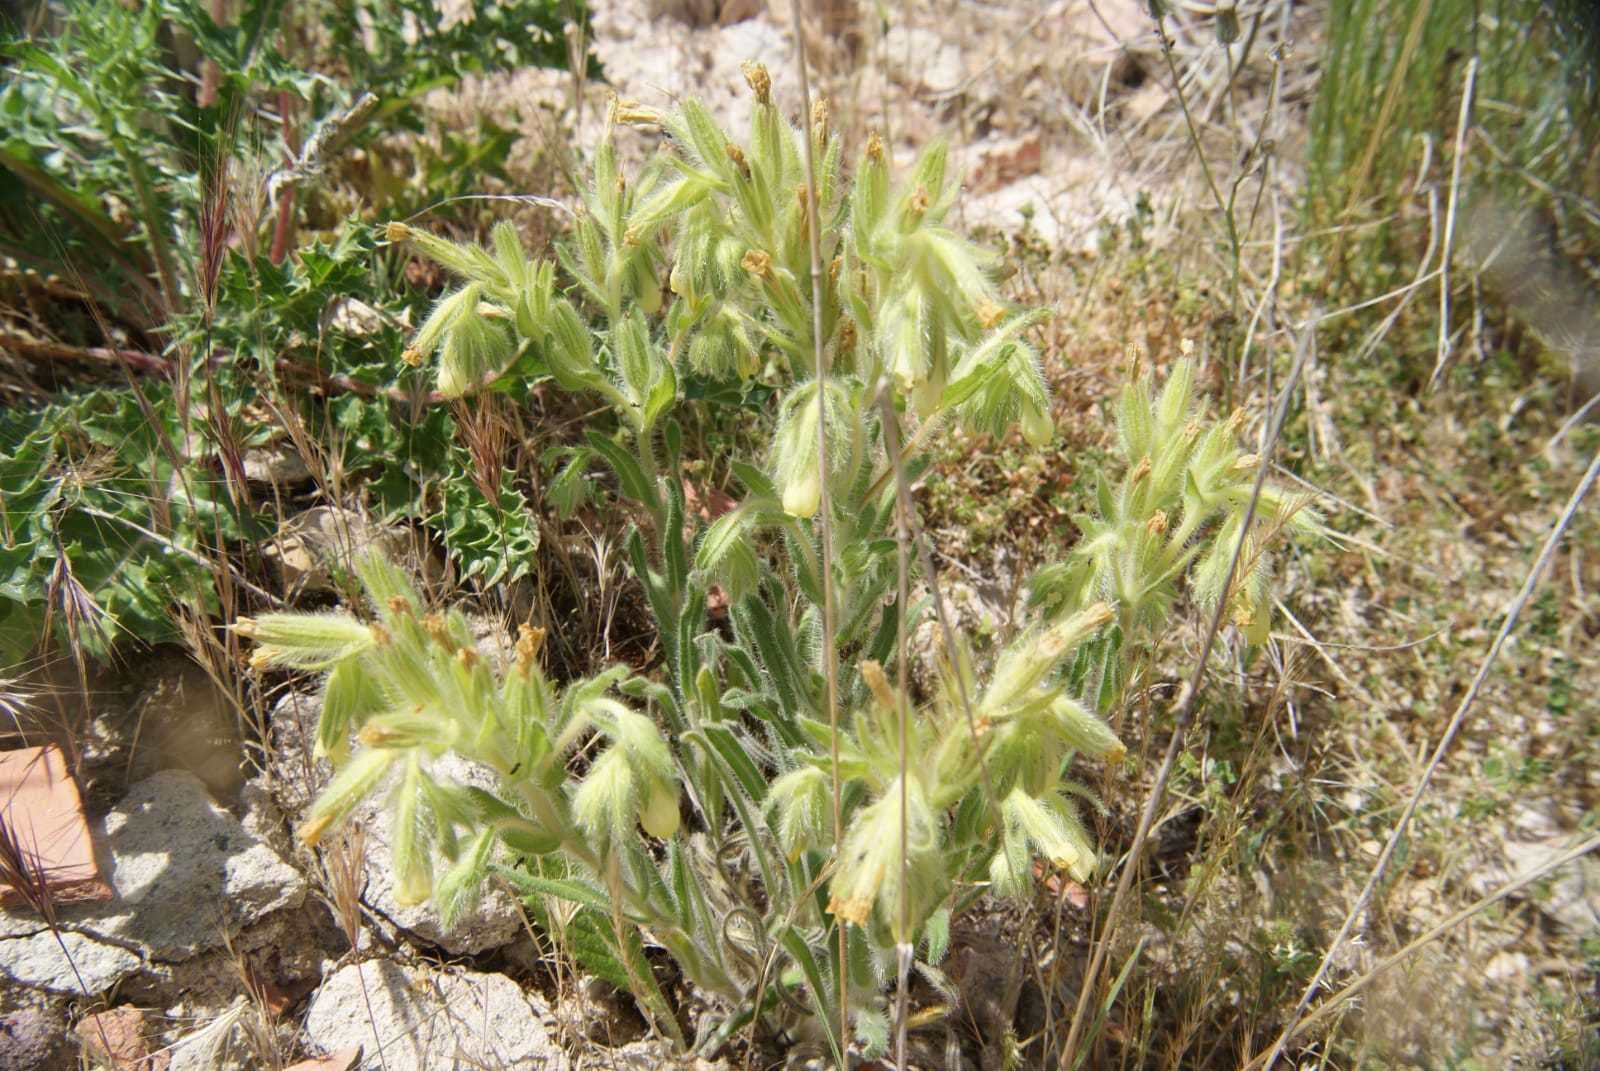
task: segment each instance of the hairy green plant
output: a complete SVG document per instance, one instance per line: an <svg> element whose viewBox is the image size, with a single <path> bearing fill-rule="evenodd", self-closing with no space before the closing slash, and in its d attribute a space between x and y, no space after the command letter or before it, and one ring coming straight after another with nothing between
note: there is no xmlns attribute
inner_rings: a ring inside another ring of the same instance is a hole
<svg viewBox="0 0 1600 1071"><path fill-rule="evenodd" d="M918 609L901 601L896 472L919 466L926 443L950 421L1043 444L1053 431L1047 391L1025 334L1037 314L1002 306L987 270L989 257L945 227L956 189L937 145L897 184L874 137L847 180L824 107L798 132L778 112L764 68L747 68L756 103L748 142L734 143L694 101L669 116L618 107L613 120L662 124L676 148L628 182L603 142L571 237L553 261L531 259L508 224L482 249L397 223L384 230L458 275L403 354L451 397L489 390L534 368L561 388L598 397L616 418L564 455L558 505L591 468L602 465L638 518L625 547L656 624L662 671L644 676L619 667L555 690L536 666L540 632L525 627L512 665L499 670L472 646L460 616L429 614L398 572L377 558L360 565L371 616L269 614L241 624L257 640L256 664L329 670L318 745L339 769L300 834L313 843L362 797L384 791L406 836L395 846L401 889L452 916L495 873L530 894L568 899L581 914L573 951L599 973L629 987L668 1033L679 1028L639 948L656 942L726 1014L704 1024L703 1049L804 1000L841 1058L839 982L847 978L852 1029L870 1051L890 1036L882 986L919 946L930 971L944 955L951 915L985 889L1016 896L1032 887L1034 855L1088 882L1099 856L1071 801L1090 792L1068 776L1075 758L1118 764L1127 750L1105 722L1131 659L1151 648L1184 576L1209 600L1229 599L1239 622L1264 622L1262 548L1278 523L1314 524L1298 503L1273 491L1235 591L1217 590L1250 494L1236 418L1208 428L1193 413L1191 366L1178 362L1158 401L1143 380L1125 394L1119 416L1128 474L1104 493L1075 555L1036 581L1037 617L985 667L952 635L933 693L918 701L887 674ZM767 456L694 459L729 468L746 492L731 512L703 525L685 508L683 422L696 381L776 393ZM499 772L496 793L436 780L429 761L451 750ZM796 142L812 137L823 277L813 309L806 230L812 195ZM833 587L835 651L824 651L824 584ZM837 730L829 718L827 666L839 664ZM825 375L812 373L815 323L822 323ZM707 614L714 587L730 607L724 627ZM821 554L822 525L831 525L831 561ZM910 441L889 457L903 421Z"/></svg>

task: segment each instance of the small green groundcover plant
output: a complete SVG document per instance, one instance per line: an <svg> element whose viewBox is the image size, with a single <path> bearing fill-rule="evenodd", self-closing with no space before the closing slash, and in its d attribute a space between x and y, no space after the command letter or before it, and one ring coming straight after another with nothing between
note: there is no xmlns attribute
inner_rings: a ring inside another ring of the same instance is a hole
<svg viewBox="0 0 1600 1071"><path fill-rule="evenodd" d="M1000 303L984 254L945 225L957 188L936 145L896 185L877 137L847 175L823 103L797 131L772 103L766 70L746 69L756 101L749 140L736 143L692 100L672 116L615 106L612 121L661 124L673 145L632 182L619 172L607 135L569 240L554 261L531 258L506 223L484 250L396 223L385 230L459 276L402 355L452 396L491 388L504 375L538 375L604 402L616 418L568 452L547 493L569 509L605 468L635 517L627 552L655 620L664 669L644 677L623 666L557 687L540 668L541 631L526 625L505 667L476 649L461 613L432 611L395 566L371 556L358 569L369 602L354 614L269 614L238 626L256 641L256 665L328 671L317 745L338 770L300 831L314 845L363 799L382 792L395 813L393 859L399 893L455 919L494 875L523 891L544 921L565 900L558 926L581 962L632 992L661 1029L686 1041L641 949L662 947L717 1014L702 1016L696 1046L710 1052L752 1020L793 1030L800 1015L839 1059L842 1021L868 1052L888 1044L887 983L915 957L924 976L937 979L953 916L983 892L1018 897L1031 889L1035 856L1087 883L1099 861L1073 800L1094 797L1067 775L1076 761L1121 763L1127 750L1108 725L1136 661L1148 655L1182 584L1252 633L1265 623L1263 543L1280 527L1315 528L1304 502L1267 488L1234 585L1223 587L1250 497L1257 461L1236 446L1240 417L1209 424L1196 415L1190 363L1176 362L1157 397L1147 377L1124 390L1117 419L1125 473L1102 479L1095 515L1079 518L1083 540L1031 582L1030 621L983 669L958 637L948 637L939 683L912 706L901 640L917 616L906 595L895 502L928 442L952 425L1046 443L1054 431L1045 384L1024 334L1040 314ZM682 415L713 390L775 395L775 424L766 457L697 458L735 473L745 492L735 509L706 524L685 508ZM429 764L448 751L496 770L495 791L437 779ZM813 305L809 214L814 212L821 273ZM727 598L726 620L707 614L714 586Z"/></svg>

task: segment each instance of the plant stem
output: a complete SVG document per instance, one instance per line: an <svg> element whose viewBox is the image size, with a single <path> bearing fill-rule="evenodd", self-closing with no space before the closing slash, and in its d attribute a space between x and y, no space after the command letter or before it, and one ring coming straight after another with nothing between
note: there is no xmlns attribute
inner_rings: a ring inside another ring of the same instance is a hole
<svg viewBox="0 0 1600 1071"><path fill-rule="evenodd" d="M836 595L834 591L832 509L827 438L828 408L824 395L817 424L818 465L822 474L819 509L822 568L822 655L825 705L830 731L830 755L835 859L841 856L844 837L840 764L836 632ZM808 134L801 138L807 175L807 221L812 300L812 333L814 368L818 391L825 391L827 371L823 341L822 274L813 138ZM848 926L840 921L837 928L839 1016L838 1049L840 1059L848 1066L850 1028ZM801 0L791 0L802 109L802 122L809 122L811 103Z"/></svg>

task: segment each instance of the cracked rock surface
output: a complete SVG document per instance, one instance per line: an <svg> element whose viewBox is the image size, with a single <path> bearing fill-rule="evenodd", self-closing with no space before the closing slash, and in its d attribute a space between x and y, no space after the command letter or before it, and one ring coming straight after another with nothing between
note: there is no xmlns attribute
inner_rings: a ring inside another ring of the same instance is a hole
<svg viewBox="0 0 1600 1071"><path fill-rule="evenodd" d="M97 825L95 840L116 897L104 903L62 906L58 914L70 962L41 919L25 911L0 912L0 972L17 982L63 992L102 992L152 962L177 962L222 945L224 937L281 910L299 907L306 895L306 881L265 842L212 799L201 780L186 772L168 769L136 785Z"/></svg>
<svg viewBox="0 0 1600 1071"><path fill-rule="evenodd" d="M328 977L313 999L305 1021L305 1033L314 1047L328 1053L357 1045L363 1046L362 1071L417 1071L453 1067L515 1068L530 1071L566 1071L570 1064L545 1027L552 1014L543 1001L503 974L449 973L404 967L391 961L374 961L347 966Z"/></svg>

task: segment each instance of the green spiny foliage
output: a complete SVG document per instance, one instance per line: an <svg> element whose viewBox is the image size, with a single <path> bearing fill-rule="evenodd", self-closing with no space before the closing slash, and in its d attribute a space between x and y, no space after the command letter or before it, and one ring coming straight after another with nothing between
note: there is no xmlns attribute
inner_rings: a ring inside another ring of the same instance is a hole
<svg viewBox="0 0 1600 1071"><path fill-rule="evenodd" d="M1251 460L1235 447L1238 418L1207 428L1194 416L1189 363L1177 364L1158 400L1145 380L1125 392L1119 422L1129 473L1103 493L1078 550L1035 580L1036 619L982 668L954 636L935 692L923 703L889 683L897 638L917 614L895 595L894 474L947 419L1043 441L1051 431L1045 384L1023 335L1034 315L998 304L983 253L943 226L957 189L936 146L896 185L875 139L846 181L824 108L797 132L773 106L765 70L746 71L757 100L749 140L737 145L692 101L670 117L617 108L613 120L660 122L676 147L630 184L602 144L576 227L556 258L572 289L558 294L555 263L528 258L505 227L487 251L391 223L386 237L409 242L462 278L412 340L407 362L433 360L442 392L469 394L534 353L560 388L597 395L616 411L616 434L592 429L563 472L602 463L646 518L625 540L666 655L659 677L614 669L556 690L537 668L538 632L525 626L513 665L499 671L472 646L459 615L430 614L395 569L373 558L360 571L377 621L274 614L249 623L262 665L331 665L319 744L340 770L301 831L313 843L361 798L383 787L410 835L396 849L401 888L453 915L493 871L530 893L567 899L588 915L573 948L598 974L625 982L667 1031L677 1027L636 951L643 934L669 949L689 979L738 1017L767 1016L772 987L799 991L839 1051L837 983L846 974L861 1038L888 1038L881 989L901 948L947 946L949 914L982 889L1017 896L1031 888L1034 856L1090 882L1098 855L1070 800L1089 793L1067 777L1075 761L1121 763L1127 750L1105 722L1133 657L1150 649L1185 575L1203 600L1228 598L1240 623L1265 621L1259 548L1282 523L1315 526L1300 504L1269 490L1239 586L1219 590L1252 486ZM703 526L685 510L678 411L690 375L777 387L775 430L765 459L723 458L747 493L734 510ZM824 380L815 379L802 137L813 138L821 241ZM430 760L451 750L499 772L498 792L452 786L431 775ZM835 589L838 736L827 715L821 603L826 581ZM887 457L876 405L884 395L913 433L900 459ZM714 628L705 609L714 584L729 598L729 629ZM834 526L831 562L818 545L824 519ZM827 471L816 441L825 420Z"/></svg>

